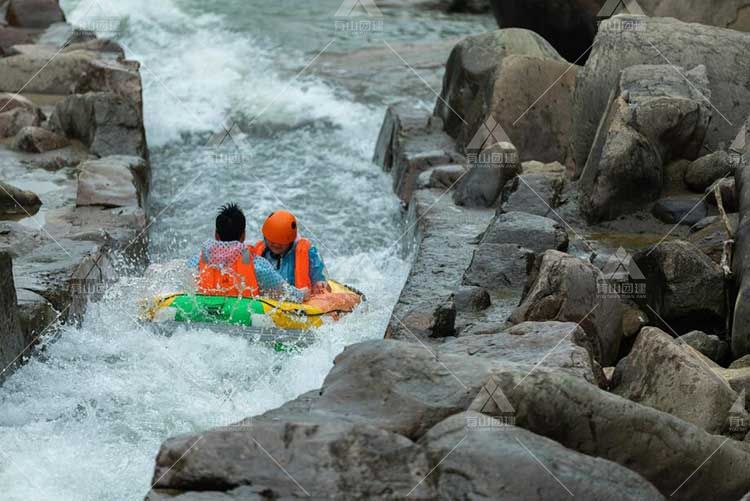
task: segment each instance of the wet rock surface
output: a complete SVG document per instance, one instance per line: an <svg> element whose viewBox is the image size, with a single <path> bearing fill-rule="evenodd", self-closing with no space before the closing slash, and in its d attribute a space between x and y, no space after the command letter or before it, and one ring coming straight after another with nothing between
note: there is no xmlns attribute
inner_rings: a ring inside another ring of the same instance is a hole
<svg viewBox="0 0 750 501"><path fill-rule="evenodd" d="M10 334L0 341L0 352L26 361L41 336L53 334L61 322L79 321L89 302L98 299L118 274L115 262L122 258L134 267L145 263L147 197L150 167L143 123L141 83L137 62L124 60L124 51L116 42L96 39L91 33L84 34L68 24L56 0L12 0L6 4L6 18L11 27L0 27L0 134L0 224L0 251L12 258L13 281L5 295L12 307L22 338L18 344ZM140 158L122 157L97 158L112 153L135 153Z"/></svg>
<svg viewBox="0 0 750 501"><path fill-rule="evenodd" d="M646 278L646 299L642 301L644 305L644 311L667 330L685 333L691 330L698 329L710 332L723 328L725 311L724 278L721 268L699 249L689 242L676 240L664 242L654 248L637 253L633 259Z"/></svg>
<svg viewBox="0 0 750 501"><path fill-rule="evenodd" d="M671 414L715 434L722 433L729 425L728 414L738 395L723 378L717 376L684 339L676 340L659 329L647 327L641 331L629 355L618 364L613 379L613 393Z"/></svg>
<svg viewBox="0 0 750 501"><path fill-rule="evenodd" d="M657 199L664 184L664 162L674 158L693 158L697 156L703 143L711 117L711 108L703 97L709 92L706 68L701 65L688 71L667 65L637 65L625 69L602 117L590 153L581 174L582 212L590 222L613 219L622 214L642 210L648 203Z"/></svg>
<svg viewBox="0 0 750 501"><path fill-rule="evenodd" d="M668 18L621 16L604 22L600 28L587 63L583 70L578 74L574 108L575 137L574 146L576 164L579 168L585 165L600 122L610 101L610 96L623 70L636 64L670 64L691 69L698 65L704 65L709 79L710 99L715 108L706 136L705 146L709 152L719 149L719 143L729 143L737 136L736 124L742 123L750 113L750 109L740 103L749 103L750 91L741 82L742 67L746 67L750 56L746 49L750 35L736 31L696 24L690 24ZM628 25L639 29L621 29ZM728 120L722 119L718 109Z"/></svg>
<svg viewBox="0 0 750 501"><path fill-rule="evenodd" d="M512 313L510 320L514 323L529 321L552 321L573 322L579 324L588 335L595 359L604 366L610 365L617 359L623 334L622 326L623 305L618 295L611 296L600 294L601 286L606 280L602 272L589 263L569 255L556 251L547 251L536 259L524 297L518 308Z"/></svg>

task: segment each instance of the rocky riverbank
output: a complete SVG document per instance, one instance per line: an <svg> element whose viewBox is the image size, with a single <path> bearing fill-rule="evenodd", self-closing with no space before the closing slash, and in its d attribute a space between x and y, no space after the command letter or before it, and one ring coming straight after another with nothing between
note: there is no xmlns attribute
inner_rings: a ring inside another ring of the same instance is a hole
<svg viewBox="0 0 750 501"><path fill-rule="evenodd" d="M555 36L513 27L464 39L454 47L447 61L442 90L432 113L407 102L392 105L386 114L373 159L393 176L393 189L408 208L408 230L417 245L413 267L383 339L352 345L341 353L320 389L305 394L279 408L232 425L167 440L157 455L153 489L146 499L352 498L361 497L584 499L740 499L750 491L750 417L747 412L748 356L744 302L734 300L747 270L747 118L750 114L750 88L742 77L750 66L750 34L724 28L728 23L691 24L675 19L623 14L601 23L584 67L571 65L559 54ZM580 2L545 2L575 8ZM496 8L521 2L494 2Z"/></svg>
<svg viewBox="0 0 750 501"><path fill-rule="evenodd" d="M147 234L147 203L150 169L143 119L141 79L138 62L126 60L121 46L110 40L97 38L92 29L100 25L98 17L89 19L90 27L75 27L67 23L57 0L9 0L0 2L0 281L0 317L3 321L0 342L1 379L6 377L31 354L34 344L58 324L79 319L88 301L98 299L121 268L144 266Z"/></svg>

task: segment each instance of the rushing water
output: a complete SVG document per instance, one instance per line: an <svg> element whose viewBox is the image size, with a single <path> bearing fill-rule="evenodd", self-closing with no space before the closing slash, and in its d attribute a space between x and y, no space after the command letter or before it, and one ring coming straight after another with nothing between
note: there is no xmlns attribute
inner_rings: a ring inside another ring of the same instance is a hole
<svg viewBox="0 0 750 501"><path fill-rule="evenodd" d="M7 500L138 500L149 489L155 453L165 437L229 423L274 407L321 384L335 357L347 344L381 336L408 269L407 259L400 255L401 216L387 176L370 162L385 103L364 104L334 84L299 73L331 37L338 0L214 0L210 2L194 0L70 0L62 2L71 22L96 29L123 42L129 57L142 61L145 119L152 158L150 257L155 266L143 277L126 277L110 289L102 302L92 305L80 327L65 327L54 338L45 340L45 351L13 375L0 390L0 498ZM304 232L317 242L332 276L362 289L369 297L369 310L356 313L339 324L323 328L317 342L301 353L280 355L240 337L205 328L179 328L170 338L145 329L137 323L137 298L180 284L182 259L195 252L200 241L211 236L216 207L228 201L238 202L247 212L250 234L254 234L266 213L283 206L297 213ZM435 21L436 13L394 18L385 27L393 40L415 40L454 36L470 29L468 22ZM335 36L338 52L368 44L367 39ZM210 140L226 127L232 131L219 147Z"/></svg>

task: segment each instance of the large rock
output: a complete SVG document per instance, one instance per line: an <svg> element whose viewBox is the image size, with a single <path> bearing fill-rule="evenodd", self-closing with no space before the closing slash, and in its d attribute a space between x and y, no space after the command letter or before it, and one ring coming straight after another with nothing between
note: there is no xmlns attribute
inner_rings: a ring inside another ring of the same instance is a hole
<svg viewBox="0 0 750 501"><path fill-rule="evenodd" d="M684 333L697 329L710 333L724 328L725 305L724 278L721 268L699 249L689 242L677 240L663 242L655 247L636 253L633 258L637 266L646 278L646 296L640 299L644 310L655 322L666 323L663 328L680 333Z"/></svg>
<svg viewBox="0 0 750 501"><path fill-rule="evenodd" d="M648 15L655 17L673 17L688 22L733 29L746 32L750 30L750 20L747 15L747 11L750 6L750 0L717 0L709 3L701 0L639 0L639 4Z"/></svg>
<svg viewBox="0 0 750 501"><path fill-rule="evenodd" d="M581 327L574 323L556 322L525 322L493 334L469 336L463 336L440 345L438 349L439 354L447 354L464 355L496 361L511 362L525 364L538 364L542 367L561 370L595 384L602 384L604 379L600 368L593 358L596 346Z"/></svg>
<svg viewBox="0 0 750 501"><path fill-rule="evenodd" d="M7 6L6 19L11 26L26 28L48 28L52 23L65 22L65 16L59 5L57 0L10 0Z"/></svg>
<svg viewBox="0 0 750 501"><path fill-rule="evenodd" d="M457 137L457 142L469 154L474 140L489 123L497 124L517 148L521 161L561 162L572 167L572 156L569 151L572 131L572 104L577 68L559 60L525 56L509 55L503 58L493 74L487 77L483 87L463 116L466 122Z"/></svg>
<svg viewBox="0 0 750 501"><path fill-rule="evenodd" d="M442 90L435 109L435 115L443 119L447 133L458 140L460 145L467 145L487 117L481 115L481 108L484 102L485 94L491 87L505 58L512 55L525 56L542 59L549 59L561 63L565 62L559 55L542 37L528 30L516 29L506 29L468 37L455 46L448 60L444 76ZM524 81L525 86L532 85L536 82ZM514 115L512 122L520 117ZM535 94L535 100L540 94Z"/></svg>
<svg viewBox="0 0 750 501"><path fill-rule="evenodd" d="M474 208L488 208L496 205L506 183L521 171L521 167L518 161L518 154L516 149L511 143L501 142L492 145L483 150L477 157L473 159L469 171L458 180L453 195L453 199L456 205Z"/></svg>
<svg viewBox="0 0 750 501"><path fill-rule="evenodd" d="M23 352L26 344L19 320L16 293L13 277L12 262L7 252L0 252L0 382L9 376Z"/></svg>
<svg viewBox="0 0 750 501"><path fill-rule="evenodd" d="M523 212L507 212L496 214L484 233L481 240L481 244L518 244L537 253L552 250L567 251L569 240L567 233L562 225L549 218Z"/></svg>
<svg viewBox="0 0 750 501"><path fill-rule="evenodd" d="M581 211L590 222L614 219L620 215L641 210L649 203L658 198L664 185L664 164L674 158L694 158L700 151L711 117L711 108L705 96L710 95L705 67L700 66L688 72L669 65L636 65L624 70L600 124L581 176Z"/></svg>
<svg viewBox="0 0 750 501"><path fill-rule="evenodd" d="M555 218L557 210L566 200L564 200L564 192L567 185L566 170L562 164L555 162L548 164L533 161L523 163L521 174L513 178L507 185L503 198L502 209L506 212L523 212L540 216Z"/></svg>
<svg viewBox="0 0 750 501"><path fill-rule="evenodd" d="M736 165L732 162L729 154L725 151L717 151L696 160L690 164L685 175L685 181L688 186L695 191L701 193L719 179L733 176Z"/></svg>
<svg viewBox="0 0 750 501"><path fill-rule="evenodd" d="M674 340L671 336L656 328L648 327L641 330L629 355L618 364L612 382L612 391L623 397L671 414L715 434L723 432L729 425L728 416L729 410L738 397L725 380L715 374L698 353L686 343Z"/></svg>
<svg viewBox="0 0 750 501"><path fill-rule="evenodd" d="M136 106L128 98L112 93L90 93L70 96L57 104L50 118L50 124L52 129L68 137L78 139L86 145L92 153L99 156L126 155L148 158L148 153L144 128L140 113Z"/></svg>
<svg viewBox="0 0 750 501"><path fill-rule="evenodd" d="M715 218L707 225L690 234L687 239L712 259L715 263L720 264L722 259L724 244L730 237L727 233L724 222L720 218ZM730 228L734 235L738 222L738 214L729 214L728 217Z"/></svg>
<svg viewBox="0 0 750 501"><path fill-rule="evenodd" d="M25 127L18 132L14 138L11 147L16 150L31 153L41 153L57 149L63 148L71 144L66 138L47 129L39 127L29 127Z"/></svg>
<svg viewBox="0 0 750 501"><path fill-rule="evenodd" d="M140 75L138 71L139 63L125 60L117 60L115 53L107 58L105 53L89 50L61 51L54 46L30 45L26 52L0 59L0 91L17 93L21 91L25 93L65 95L93 92L111 92L124 97L131 101L138 115L142 117L142 89Z"/></svg>
<svg viewBox="0 0 750 501"><path fill-rule="evenodd" d="M2 25L0 23L0 56L4 57L16 54L13 48L14 47L20 44L28 44L35 43L43 33L45 31L41 29L23 28L18 28Z"/></svg>
<svg viewBox="0 0 750 501"><path fill-rule="evenodd" d="M602 293L602 284L606 283L606 278L601 271L589 263L575 257L556 251L551 250L537 257L523 300L517 309L512 313L510 320L514 323L529 321L555 321L579 323L595 346L594 357L603 366L612 366L617 360L623 334L622 325L623 305L617 294Z"/></svg>
<svg viewBox="0 0 750 501"><path fill-rule="evenodd" d="M148 191L148 165L141 157L111 156L97 160L93 160L82 163L79 168L76 206L130 207L145 207L145 197Z"/></svg>
<svg viewBox="0 0 750 501"><path fill-rule="evenodd" d="M481 243L475 251L471 262L464 275L462 283L466 285L472 285L484 287L491 292L495 292L503 290L516 290L520 292L526 283L526 276L529 262L533 260L534 252L516 244L503 244Z"/></svg>
<svg viewBox="0 0 750 501"><path fill-rule="evenodd" d="M750 490L750 453L739 443L720 436L710 434L698 427L672 415L628 400L605 391L569 375L538 370L530 374L524 371L503 371L495 372L491 386L498 386L513 408L515 425L556 441L581 453L610 460L637 472L655 485L663 495L680 500L709 499L738 499Z"/></svg>
<svg viewBox="0 0 750 501"><path fill-rule="evenodd" d="M38 196L33 192L19 189L0 180L0 215L5 216L25 216L32 215L37 212L42 203Z"/></svg>
<svg viewBox="0 0 750 501"><path fill-rule="evenodd" d="M597 13L606 0L490 0L495 17L500 28L525 28L540 34L564 57L569 61L581 64L585 62L596 32Z"/></svg>
<svg viewBox="0 0 750 501"><path fill-rule="evenodd" d="M571 496L589 500L627 500L632 499L657 500L664 499L655 488L639 475L615 463L574 452L553 441L477 412L467 412L452 416L434 427L418 442L427 449L430 458L440 462L425 483L434 484L437 499L520 499L541 501L555 499L564 499ZM540 470L540 462L546 471L547 475Z"/></svg>
<svg viewBox="0 0 750 501"><path fill-rule="evenodd" d="M156 458L153 489L224 491L249 485L242 494L242 499L307 497L320 498L375 498L412 495L429 498L435 495L430 484L420 481L429 474L431 466L423 450L405 437L370 426L331 420L310 419L256 420L246 424L214 429L197 435L186 435L170 439L163 444Z"/></svg>
<svg viewBox="0 0 750 501"><path fill-rule="evenodd" d="M394 191L405 204L409 202L415 189L419 175L430 168L463 160L463 157L456 152L453 140L442 131L442 121L425 112L413 103L401 102L388 107L376 145L373 161L392 174Z"/></svg>
<svg viewBox="0 0 750 501"><path fill-rule="evenodd" d="M659 199L651 208L652 215L661 221L667 224L693 226L708 216L709 209L706 201L707 197L699 195L679 195Z"/></svg>
<svg viewBox="0 0 750 501"><path fill-rule="evenodd" d="M21 106L14 107L6 102L5 111L0 112L0 138L13 137L25 127L36 126L40 125L44 118L42 114L37 108ZM1 109L3 104L0 104Z"/></svg>
<svg viewBox="0 0 750 501"><path fill-rule="evenodd" d="M578 168L583 167L589 155L598 127L610 101L610 95L625 68L640 64L670 64L675 66L692 68L696 65L705 65L709 81L710 94L706 94L713 106L713 115L706 137L706 145L710 152L719 149L720 143L730 143L738 133L734 124L742 123L750 112L750 89L745 84L744 68L750 66L749 35L734 31L688 23L666 18L645 18L637 16L619 16L603 23L585 68L578 74L574 109L575 137L574 141L575 157ZM628 30L618 29L629 25L639 28Z"/></svg>
<svg viewBox="0 0 750 501"><path fill-rule="evenodd" d="M453 414L466 410L485 381L493 364L503 361L445 353L438 356L421 344L387 340L360 343L347 348L335 359L333 368L324 381L318 398L314 400L307 415L337 416L359 424L369 424L416 440L438 422ZM530 359L529 368L538 361Z"/></svg>
<svg viewBox="0 0 750 501"><path fill-rule="evenodd" d="M725 364L731 352L727 342L714 335L709 335L700 331L693 331L679 337L679 341L687 344L710 359L718 364Z"/></svg>

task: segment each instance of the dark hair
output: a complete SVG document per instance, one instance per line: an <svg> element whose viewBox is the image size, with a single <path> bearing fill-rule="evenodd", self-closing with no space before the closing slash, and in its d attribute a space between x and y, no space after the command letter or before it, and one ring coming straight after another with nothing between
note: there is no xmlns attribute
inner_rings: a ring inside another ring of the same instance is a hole
<svg viewBox="0 0 750 501"><path fill-rule="evenodd" d="M216 220L216 232L220 241L238 241L245 231L246 225L245 217L243 212L235 203L228 203L220 208Z"/></svg>

